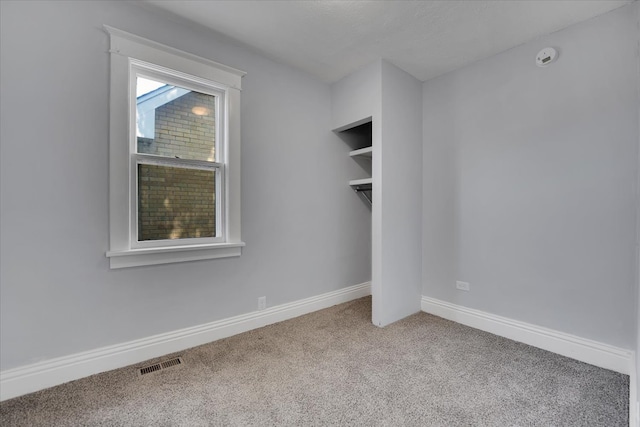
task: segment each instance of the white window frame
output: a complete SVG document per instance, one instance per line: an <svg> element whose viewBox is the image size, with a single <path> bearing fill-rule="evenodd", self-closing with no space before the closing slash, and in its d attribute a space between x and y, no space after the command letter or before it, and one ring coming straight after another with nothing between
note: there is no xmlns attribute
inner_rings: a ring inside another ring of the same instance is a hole
<svg viewBox="0 0 640 427"><path fill-rule="evenodd" d="M244 244L240 238L240 102L241 78L246 74L241 71L134 35L111 27L104 26L110 37L111 78L110 97L110 168L110 249L106 254L110 261L110 269L238 256ZM138 75L155 79L215 96L220 108L216 108L216 159L212 162L181 159L177 161L161 156L137 153L136 122L136 79ZM167 166L216 170L216 194L222 196L221 200L216 199L216 237L149 241L138 241L137 226L137 165L141 162L147 164L161 164Z"/></svg>
<svg viewBox="0 0 640 427"><path fill-rule="evenodd" d="M131 171L134 175L130 181L131 206L130 213L131 234L130 238L131 248L140 248L184 245L189 244L225 243L226 239L225 188L225 173L226 167L224 154L226 150L226 87L220 85L215 82L208 81L137 60L130 59L130 112L129 123L136 123L136 83L137 77L144 77L215 97L215 121L217 125L215 131L215 157L214 162L184 159L173 159L168 157L142 153L137 153L137 138L135 126L130 126L130 135ZM171 239L138 241L138 182L135 178L139 164L144 164L165 166L199 170L207 170L215 172L216 216L216 236L207 238Z"/></svg>

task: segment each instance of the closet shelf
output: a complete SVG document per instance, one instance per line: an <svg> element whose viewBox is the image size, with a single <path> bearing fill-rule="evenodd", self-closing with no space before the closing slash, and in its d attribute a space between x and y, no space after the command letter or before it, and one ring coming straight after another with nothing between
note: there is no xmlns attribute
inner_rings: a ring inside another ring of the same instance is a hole
<svg viewBox="0 0 640 427"><path fill-rule="evenodd" d="M371 159L372 157L372 148L371 146L351 151L349 154L352 157L359 157Z"/></svg>
<svg viewBox="0 0 640 427"><path fill-rule="evenodd" d="M353 191L370 205L372 202L372 184L373 180L371 176L373 146L371 117L368 117L335 129L334 130L346 144L352 148L348 155L366 172L368 172L369 178L350 180L349 185Z"/></svg>
<svg viewBox="0 0 640 427"><path fill-rule="evenodd" d="M349 181L349 185L351 186L370 185L372 184L372 178L363 178L365 179L361 179L353 180Z"/></svg>

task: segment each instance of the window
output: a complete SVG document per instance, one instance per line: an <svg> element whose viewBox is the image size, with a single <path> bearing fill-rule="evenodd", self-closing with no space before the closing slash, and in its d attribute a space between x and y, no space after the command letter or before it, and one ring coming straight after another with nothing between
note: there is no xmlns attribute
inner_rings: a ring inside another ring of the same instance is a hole
<svg viewBox="0 0 640 427"><path fill-rule="evenodd" d="M191 243L205 243L224 242L224 166L220 141L224 134L224 92L207 82L197 82L191 79L178 78L137 62L132 62L132 76L136 86L131 96L137 105L130 110L136 115L129 120L135 127L134 145L131 149L134 162L131 193L136 195L135 205L138 209L131 209L131 241L133 247L152 247Z"/></svg>
<svg viewBox="0 0 640 427"><path fill-rule="evenodd" d="M105 26L111 39L110 162L110 249L107 253L112 268L117 268L235 256L239 256L244 245L240 237L240 134L239 117L240 83L244 72Z"/></svg>

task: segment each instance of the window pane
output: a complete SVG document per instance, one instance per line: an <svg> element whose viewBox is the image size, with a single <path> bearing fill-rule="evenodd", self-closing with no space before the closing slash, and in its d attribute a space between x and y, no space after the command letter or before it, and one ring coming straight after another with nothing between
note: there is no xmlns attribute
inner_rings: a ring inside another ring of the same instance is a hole
<svg viewBox="0 0 640 427"><path fill-rule="evenodd" d="M136 111L137 133L137 152L176 158L211 161L215 161L215 96L194 91L141 77L137 77L137 106Z"/></svg>
<svg viewBox="0 0 640 427"><path fill-rule="evenodd" d="M216 237L215 178L215 172L208 170L200 170L144 164L138 164L138 241L153 240Z"/></svg>

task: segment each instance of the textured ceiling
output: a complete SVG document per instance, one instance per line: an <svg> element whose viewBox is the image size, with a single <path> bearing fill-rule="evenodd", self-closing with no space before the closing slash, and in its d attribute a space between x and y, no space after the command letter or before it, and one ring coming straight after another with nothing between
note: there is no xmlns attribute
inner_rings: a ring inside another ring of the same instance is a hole
<svg viewBox="0 0 640 427"><path fill-rule="evenodd" d="M388 60L421 80L426 80L508 49L538 37L601 14L631 2L622 1L413 1L200 1L147 0L146 3L200 24L247 44L267 56L306 71L325 81L333 82L380 57Z"/></svg>

